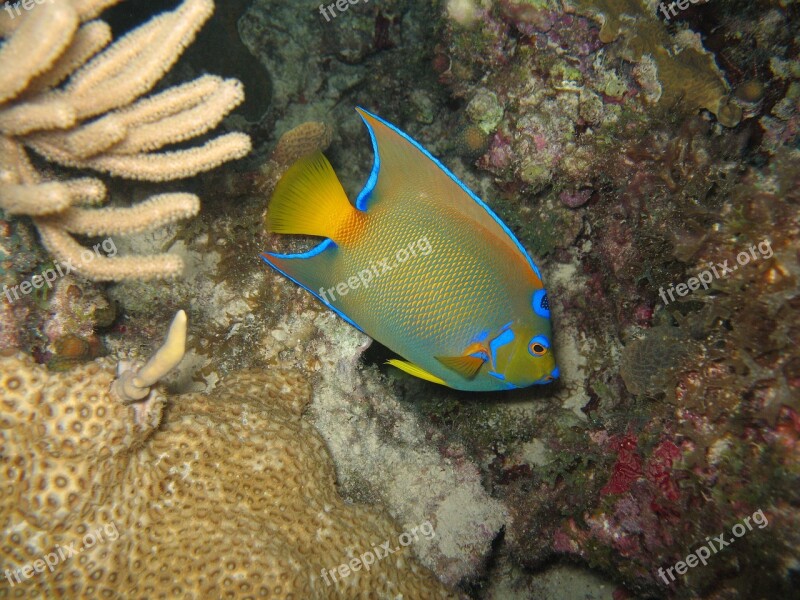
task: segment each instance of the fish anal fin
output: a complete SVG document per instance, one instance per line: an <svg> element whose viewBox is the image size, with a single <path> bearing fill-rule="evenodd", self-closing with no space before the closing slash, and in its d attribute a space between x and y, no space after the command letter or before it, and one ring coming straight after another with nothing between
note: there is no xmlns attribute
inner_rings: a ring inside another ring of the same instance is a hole
<svg viewBox="0 0 800 600"><path fill-rule="evenodd" d="M434 357L440 362L448 368L456 372L465 378L470 379L474 378L481 367L486 361L486 356L482 353L477 353L480 355L475 355L471 354L459 356L440 356Z"/></svg>
<svg viewBox="0 0 800 600"><path fill-rule="evenodd" d="M387 363L413 376L438 384L447 386L446 382L440 378L426 371L420 367L410 362L398 359L389 359Z"/></svg>

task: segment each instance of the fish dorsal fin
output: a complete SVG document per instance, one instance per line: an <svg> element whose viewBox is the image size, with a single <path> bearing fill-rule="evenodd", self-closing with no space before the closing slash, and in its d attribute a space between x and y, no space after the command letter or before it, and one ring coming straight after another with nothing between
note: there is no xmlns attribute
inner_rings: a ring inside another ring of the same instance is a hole
<svg viewBox="0 0 800 600"><path fill-rule="evenodd" d="M374 159L371 173L355 204L358 210L365 211L385 202L401 202L407 205L415 202L446 203L446 208L453 215L478 225L486 238L494 238L496 244L508 247L510 251L520 253L540 280L540 271L516 237L485 203L470 190L451 172L416 141L390 123L358 107L357 110L367 126L373 147Z"/></svg>
<svg viewBox="0 0 800 600"><path fill-rule="evenodd" d="M434 357L445 366L467 379L471 379L475 377L478 371L486 361L485 354L481 356L470 355L458 356L440 356Z"/></svg>
<svg viewBox="0 0 800 600"><path fill-rule="evenodd" d="M447 386L445 381L410 362L397 359L389 359L387 363L413 376L435 383Z"/></svg>

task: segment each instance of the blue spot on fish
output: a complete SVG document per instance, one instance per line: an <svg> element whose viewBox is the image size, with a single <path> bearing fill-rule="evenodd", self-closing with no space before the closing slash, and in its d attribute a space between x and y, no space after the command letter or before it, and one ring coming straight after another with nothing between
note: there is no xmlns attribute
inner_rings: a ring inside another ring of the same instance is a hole
<svg viewBox="0 0 800 600"><path fill-rule="evenodd" d="M510 328L506 329L505 327L510 327L510 323L505 326L503 331L497 337L490 341L489 345L492 359L492 365L496 365L496 354L498 349L502 346L510 343L516 338L513 332Z"/></svg>
<svg viewBox="0 0 800 600"><path fill-rule="evenodd" d="M550 309L546 289L540 289L533 293L532 304L532 308L536 314L544 318L550 318Z"/></svg>
<svg viewBox="0 0 800 600"><path fill-rule="evenodd" d="M542 335L537 335L531 339L530 346L536 343L540 344L546 348L550 348L550 341L546 336Z"/></svg>

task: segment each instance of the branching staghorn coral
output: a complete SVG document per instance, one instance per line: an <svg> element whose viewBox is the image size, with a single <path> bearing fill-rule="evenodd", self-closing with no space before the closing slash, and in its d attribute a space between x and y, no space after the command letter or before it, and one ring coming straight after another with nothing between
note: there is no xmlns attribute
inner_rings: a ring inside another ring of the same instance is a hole
<svg viewBox="0 0 800 600"><path fill-rule="evenodd" d="M33 166L27 151L31 150L51 162L70 167L91 169L130 179L164 181L188 177L248 154L252 143L243 133L228 133L189 149L163 151L165 146L190 140L213 129L245 97L240 81L207 75L142 99L170 69L214 10L213 0L185 0L175 11L158 15L112 44L109 25L92 18L120 0L64 0L27 11L16 18L0 12L0 35L5 39L0 51L0 207L9 215L30 215L46 248L61 261L73 263L82 275L96 281L163 278L177 275L183 269L181 258L169 254L104 258L86 262L78 259L83 248L71 234L92 236L139 233L197 214L200 199L188 193L159 194L131 208L90 208L106 199L106 187L96 178L53 180Z"/></svg>

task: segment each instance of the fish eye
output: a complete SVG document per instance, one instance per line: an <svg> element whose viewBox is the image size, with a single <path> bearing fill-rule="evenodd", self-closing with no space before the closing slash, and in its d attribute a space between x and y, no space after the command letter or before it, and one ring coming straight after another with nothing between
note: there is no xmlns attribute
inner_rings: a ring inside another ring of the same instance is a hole
<svg viewBox="0 0 800 600"><path fill-rule="evenodd" d="M537 356L541 356L545 354L550 346L550 343L547 337L543 335L537 335L530 340L529 347L529 351L532 355Z"/></svg>

